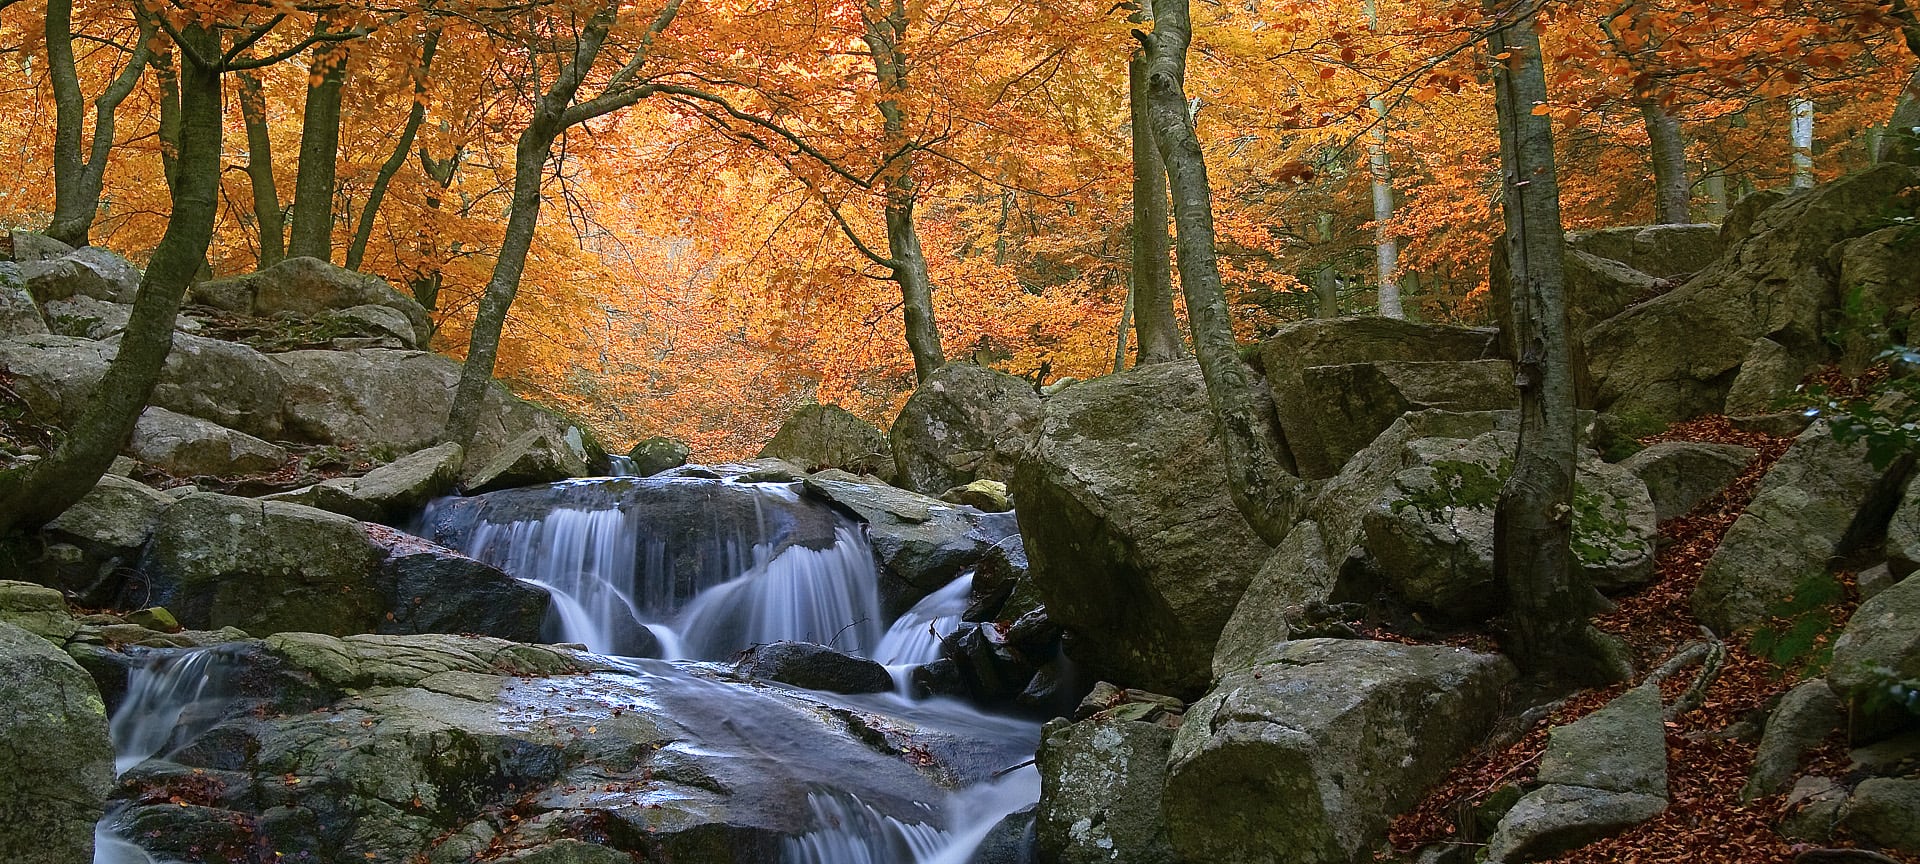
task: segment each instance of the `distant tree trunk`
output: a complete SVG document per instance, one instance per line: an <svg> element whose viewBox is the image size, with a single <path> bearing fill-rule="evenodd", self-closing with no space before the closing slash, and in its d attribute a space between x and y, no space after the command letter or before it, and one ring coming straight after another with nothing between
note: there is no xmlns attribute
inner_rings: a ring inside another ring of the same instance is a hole
<svg viewBox="0 0 1920 864"><path fill-rule="evenodd" d="M176 178L171 189L172 210L163 235L150 260L115 357L78 419L47 458L24 468L0 472L0 536L42 526L87 494L123 447L158 380L171 347L175 317L188 286L202 265L212 234L221 166L222 116L220 72L183 55L180 76L180 146ZM183 28L183 44L202 56L218 57L221 45L217 34L196 24Z"/></svg>
<svg viewBox="0 0 1920 864"><path fill-rule="evenodd" d="M1690 224L1691 185L1688 178L1685 145L1678 120L1666 111L1655 98L1645 97L1638 100L1645 127L1649 137L1655 189L1656 221L1661 224Z"/></svg>
<svg viewBox="0 0 1920 864"><path fill-rule="evenodd" d="M113 146L116 110L138 83L150 58L153 27L142 15L136 47L118 74L95 101L95 125L91 142L83 148L82 141L86 113L72 49L71 0L49 0L45 27L50 79L54 93L56 124L53 146L53 170L55 186L55 209L46 235L76 247L88 245L90 229L98 211L108 156Z"/></svg>
<svg viewBox="0 0 1920 864"><path fill-rule="evenodd" d="M238 74L240 87L238 100L247 137L248 161L246 170L250 181L255 217L260 239L259 268L271 267L284 259L284 217L278 197L270 134L261 82L252 74L243 72Z"/></svg>
<svg viewBox="0 0 1920 864"><path fill-rule="evenodd" d="M1619 673L1604 641L1587 620L1598 608L1599 595L1582 578L1571 551L1573 488L1576 465L1576 416L1564 292L1564 251L1551 118L1533 115L1532 108L1548 101L1539 40L1530 16L1493 31L1488 38L1490 55L1509 59L1494 63L1507 242L1517 354L1516 373L1521 395L1519 445L1496 509L1495 563L1508 594L1508 624L1503 646L1522 671L1539 679L1575 687L1612 680Z"/></svg>
<svg viewBox="0 0 1920 864"><path fill-rule="evenodd" d="M1791 103L1790 139L1792 150L1792 187L1797 189L1812 188L1815 184L1812 153L1814 134L1815 110L1814 103L1809 99L1795 97Z"/></svg>
<svg viewBox="0 0 1920 864"><path fill-rule="evenodd" d="M408 117L394 150L378 171L346 255L346 267L351 270L359 270L372 230L374 219L392 180L411 155L414 141L425 117L428 75L440 36L440 31L436 29L427 31L423 41L420 66L414 73L414 98Z"/></svg>
<svg viewBox="0 0 1920 864"><path fill-rule="evenodd" d="M1316 302L1316 317L1322 319L1339 318L1340 312L1338 292L1339 282L1337 269L1330 262L1314 273L1312 285ZM1322 212L1318 215L1317 225L1321 242L1330 248L1334 238L1334 214Z"/></svg>
<svg viewBox="0 0 1920 864"><path fill-rule="evenodd" d="M1398 279L1398 249L1390 227L1393 208L1392 174L1387 151L1387 105L1382 97L1376 95L1369 98L1369 105L1377 119L1371 134L1369 158L1374 220L1377 302L1377 311L1380 316L1397 319L1405 318ZM1376 34L1380 31L1377 6L1374 0L1366 0L1364 10L1370 30Z"/></svg>
<svg viewBox="0 0 1920 864"><path fill-rule="evenodd" d="M309 86L305 104L287 254L296 257L307 256L331 262L334 200L341 119L341 105L348 50L344 45L332 44L316 51L312 71L317 82Z"/></svg>
<svg viewBox="0 0 1920 864"><path fill-rule="evenodd" d="M1280 433L1261 396L1262 381L1239 356L1217 260L1209 178L1184 89L1186 58L1191 36L1188 0L1154 0L1155 29L1151 35L1135 32L1148 50L1149 119L1169 178L1176 231L1179 272L1193 339L1213 413L1219 423L1229 494L1251 527L1269 544L1278 544L1293 526L1305 497L1302 482L1287 470Z"/></svg>
<svg viewBox="0 0 1920 864"><path fill-rule="evenodd" d="M882 0L869 0L864 38L878 81L881 98L877 106L883 117L883 145L889 157L885 172L885 217L892 274L901 290L906 339L915 364L916 381L924 381L945 362L932 299L932 287L913 216L916 203L911 150L906 133L905 97L907 78L907 58L900 49L909 22L904 0L892 0L882 16Z"/></svg>
<svg viewBox="0 0 1920 864"><path fill-rule="evenodd" d="M1728 189L1724 169L1710 168L1704 178L1706 221L1716 223L1723 221L1730 205Z"/></svg>
<svg viewBox="0 0 1920 864"><path fill-rule="evenodd" d="M1920 166L1920 68L1917 68L1904 90L1890 119L1887 134L1883 137L1877 156L1878 161ZM1920 47L1915 47L1916 52L1920 52Z"/></svg>
<svg viewBox="0 0 1920 864"><path fill-rule="evenodd" d="M441 208L443 199L451 185L459 166L462 154L457 150L446 159L434 160L426 148L421 147L418 154L422 168L432 183L428 190L425 203L429 210L437 211ZM438 293L443 279L441 269L436 265L430 271L418 273L409 281L409 289L414 298L429 312L436 310ZM423 259L431 257L433 251L426 234L421 232L418 249ZM460 242L454 241L451 251L458 251Z"/></svg>
<svg viewBox="0 0 1920 864"><path fill-rule="evenodd" d="M1148 118L1147 61L1144 53L1136 52L1129 60L1129 97L1132 156L1131 300L1137 337L1136 365L1143 365L1175 359L1185 354L1174 313L1169 256L1167 174Z"/></svg>

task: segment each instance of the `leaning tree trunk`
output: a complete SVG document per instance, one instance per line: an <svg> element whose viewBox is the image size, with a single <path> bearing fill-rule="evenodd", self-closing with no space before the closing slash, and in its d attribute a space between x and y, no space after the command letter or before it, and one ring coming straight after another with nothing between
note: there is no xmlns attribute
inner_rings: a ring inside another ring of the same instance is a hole
<svg viewBox="0 0 1920 864"><path fill-rule="evenodd" d="M1678 120L1664 109L1654 97L1641 97L1638 104L1649 139L1655 190L1656 219L1659 224L1686 224L1690 222L1691 187L1687 174L1685 144Z"/></svg>
<svg viewBox="0 0 1920 864"><path fill-rule="evenodd" d="M341 117L341 104L348 52L344 46L334 45L316 53L312 71L318 82L309 87L305 105L287 254L294 257L305 256L330 261L332 249L333 210Z"/></svg>
<svg viewBox="0 0 1920 864"><path fill-rule="evenodd" d="M240 90L238 99L247 139L248 160L246 170L250 182L260 249L257 266L262 269L278 264L285 256L284 246L285 224L279 200L263 91L259 78L243 71L239 76Z"/></svg>
<svg viewBox="0 0 1920 864"><path fill-rule="evenodd" d="M1185 354L1174 312L1169 254L1167 174L1148 118L1147 61L1143 53L1136 53L1129 61L1129 104L1133 163L1132 180L1131 280L1130 291L1137 342L1136 366L1177 359Z"/></svg>
<svg viewBox="0 0 1920 864"><path fill-rule="evenodd" d="M378 171L346 255L346 268L359 271L372 230L374 221L390 183L411 155L414 140L425 118L427 90L427 78L440 36L440 30L430 30L424 38L420 65L414 76L414 97L408 117L394 150Z"/></svg>
<svg viewBox="0 0 1920 864"><path fill-rule="evenodd" d="M160 376L172 344L175 317L189 285L201 266L212 235L221 165L222 121L220 71L195 63L191 55L219 57L221 44L216 33L194 24L185 28L181 38L192 51L183 52L180 74L180 144L176 179L171 188L172 211L163 235L150 260L115 357L76 421L48 458L21 469L0 473L0 535L37 528L60 514L90 491L123 447Z"/></svg>
<svg viewBox="0 0 1920 864"><path fill-rule="evenodd" d="M1304 484L1287 470L1280 434L1260 389L1265 384L1239 356L1216 256L1210 185L1203 152L1192 124L1184 88L1186 57L1191 38L1188 0L1154 0L1155 28L1151 35L1139 34L1148 51L1149 121L1168 173L1175 225L1179 274L1197 356L1213 412L1219 424L1230 497L1252 528L1268 543L1278 544L1290 530L1305 499Z"/></svg>
<svg viewBox="0 0 1920 864"><path fill-rule="evenodd" d="M1588 622L1600 599L1579 572L1571 550L1573 491L1576 462L1575 400L1564 292L1564 235L1561 222L1551 118L1533 114L1532 107L1548 102L1539 40L1530 17L1489 34L1489 54L1507 59L1495 63L1495 80L1516 356L1516 376L1521 395L1519 445L1496 509L1495 565L1508 594L1508 623L1503 647L1525 674L1560 685L1581 686L1615 679L1618 671L1604 641Z"/></svg>
<svg viewBox="0 0 1920 864"><path fill-rule="evenodd" d="M916 196L912 174L913 162L906 135L903 99L906 93L907 61L900 48L908 23L904 0L894 0L886 15L877 15L881 0L870 0L865 37L882 96L877 106L883 120L882 144L889 156L886 172L885 217L892 274L902 293L905 336L914 361L916 381L924 381L945 362L932 299L932 285L918 235L914 215Z"/></svg>

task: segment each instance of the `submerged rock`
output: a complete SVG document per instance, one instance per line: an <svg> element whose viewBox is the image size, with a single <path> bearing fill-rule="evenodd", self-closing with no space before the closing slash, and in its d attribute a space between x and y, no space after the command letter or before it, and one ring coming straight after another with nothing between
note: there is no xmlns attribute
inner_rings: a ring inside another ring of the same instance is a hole
<svg viewBox="0 0 1920 864"><path fill-rule="evenodd" d="M883 569L880 587L882 613L891 620L922 598L953 581L958 575L982 562L996 545L1019 533L1012 513L984 513L974 507L953 504L920 494L860 480L845 472L830 470L809 475L803 485L808 494L833 503L865 523L868 540Z"/></svg>
<svg viewBox="0 0 1920 864"><path fill-rule="evenodd" d="M750 647L736 664L736 671L749 677L773 681L807 689L847 694L888 692L893 688L893 681L886 668L874 661L840 652L824 645L794 641L781 641Z"/></svg>

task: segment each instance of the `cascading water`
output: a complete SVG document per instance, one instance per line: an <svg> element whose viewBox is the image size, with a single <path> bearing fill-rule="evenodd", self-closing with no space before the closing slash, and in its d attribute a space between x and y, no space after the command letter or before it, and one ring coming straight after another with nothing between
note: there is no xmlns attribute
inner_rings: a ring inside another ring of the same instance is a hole
<svg viewBox="0 0 1920 864"><path fill-rule="evenodd" d="M233 655L220 647L176 650L153 650L143 655L129 673L126 693L109 720L109 736L114 748L116 777L181 743L189 741L221 720L232 697L228 679L233 669ZM119 825L120 810L112 810L96 825L94 864L162 864L122 835Z"/></svg>
<svg viewBox="0 0 1920 864"><path fill-rule="evenodd" d="M940 659L943 639L959 628L970 598L974 573L968 572L922 600L893 622L872 655L887 667L899 691L906 694L911 669Z"/></svg>

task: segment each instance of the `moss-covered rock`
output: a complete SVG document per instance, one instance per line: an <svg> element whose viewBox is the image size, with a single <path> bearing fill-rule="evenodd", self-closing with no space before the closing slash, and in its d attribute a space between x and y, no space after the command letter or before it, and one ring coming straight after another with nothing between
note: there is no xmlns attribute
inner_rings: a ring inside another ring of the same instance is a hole
<svg viewBox="0 0 1920 864"><path fill-rule="evenodd" d="M77 663L42 637L6 623L0 623L0 690L7 696L0 700L0 812L0 858L22 864L71 864L93 860L94 824L101 816L112 776L113 752L108 736L105 706L91 678Z"/></svg>

